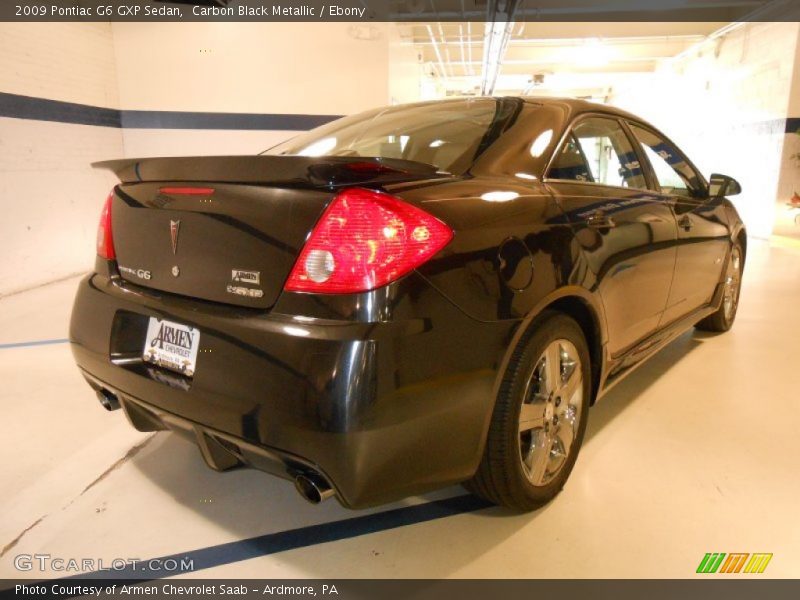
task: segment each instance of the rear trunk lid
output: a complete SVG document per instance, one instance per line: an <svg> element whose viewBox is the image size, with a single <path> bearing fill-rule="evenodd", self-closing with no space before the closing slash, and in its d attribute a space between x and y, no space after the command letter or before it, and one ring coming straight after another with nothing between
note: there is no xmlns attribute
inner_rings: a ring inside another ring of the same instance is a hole
<svg viewBox="0 0 800 600"><path fill-rule="evenodd" d="M309 234L339 188L360 185L374 188L390 183L446 177L431 166L402 160L338 157L241 156L237 157L202 157L107 161L93 166L113 170L122 182L116 189L112 207L112 229L118 267L122 279L153 289L205 300L268 310L277 300L287 277Z"/></svg>

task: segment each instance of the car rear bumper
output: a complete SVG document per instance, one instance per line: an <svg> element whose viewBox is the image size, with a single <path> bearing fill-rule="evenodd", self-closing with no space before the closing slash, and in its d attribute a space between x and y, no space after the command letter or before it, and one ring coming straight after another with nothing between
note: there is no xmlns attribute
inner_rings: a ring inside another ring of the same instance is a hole
<svg viewBox="0 0 800 600"><path fill-rule="evenodd" d="M225 306L154 292L106 275L92 274L79 284L69 336L74 358L93 388L114 393L134 426L143 431L172 429L196 441L208 465L221 471L243 463L288 479L304 473L318 474L328 482L343 505L356 508L382 503L470 478L477 467L493 404L496 373L517 322L480 323L465 315L416 274L409 276L415 292L392 300L404 318L376 322L300 317ZM145 364L140 358L147 322L152 315L199 328L202 339L193 379Z"/></svg>

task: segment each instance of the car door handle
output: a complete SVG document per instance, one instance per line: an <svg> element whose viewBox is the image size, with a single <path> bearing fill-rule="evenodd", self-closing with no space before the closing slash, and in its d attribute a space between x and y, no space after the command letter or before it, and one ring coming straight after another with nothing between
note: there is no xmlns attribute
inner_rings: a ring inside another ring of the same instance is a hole
<svg viewBox="0 0 800 600"><path fill-rule="evenodd" d="M688 215L684 215L678 220L678 224L683 230L687 231L691 230L693 226L693 223L691 219Z"/></svg>
<svg viewBox="0 0 800 600"><path fill-rule="evenodd" d="M615 221L608 215L601 211L597 211L590 216L587 221L587 226L597 229L609 229L617 226Z"/></svg>

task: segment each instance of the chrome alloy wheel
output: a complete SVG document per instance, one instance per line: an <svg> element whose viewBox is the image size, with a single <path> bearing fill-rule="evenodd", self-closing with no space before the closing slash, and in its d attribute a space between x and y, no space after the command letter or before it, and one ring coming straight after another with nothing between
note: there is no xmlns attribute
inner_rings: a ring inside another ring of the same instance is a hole
<svg viewBox="0 0 800 600"><path fill-rule="evenodd" d="M537 362L526 385L519 418L519 449L523 470L532 485L543 486L552 481L566 462L578 432L583 402L583 377L579 354L573 343L565 339L558 339L549 344Z"/></svg>
<svg viewBox="0 0 800 600"><path fill-rule="evenodd" d="M734 246L732 250L730 259L728 264L723 293L723 307L725 319L729 321L733 318L738 303L741 277L741 252L739 246Z"/></svg>

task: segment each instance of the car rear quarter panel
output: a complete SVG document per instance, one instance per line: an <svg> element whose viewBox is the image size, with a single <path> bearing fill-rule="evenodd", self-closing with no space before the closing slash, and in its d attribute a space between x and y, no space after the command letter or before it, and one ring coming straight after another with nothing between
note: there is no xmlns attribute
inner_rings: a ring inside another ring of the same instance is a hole
<svg viewBox="0 0 800 600"><path fill-rule="evenodd" d="M588 273L583 255L564 214L547 189L539 184L522 185L507 178L474 178L473 179L402 192L400 196L414 201L452 227L455 233L453 241L439 256L418 269L421 274L463 311L479 321L522 320L549 298L555 298L572 289L578 295L585 295Z"/></svg>

